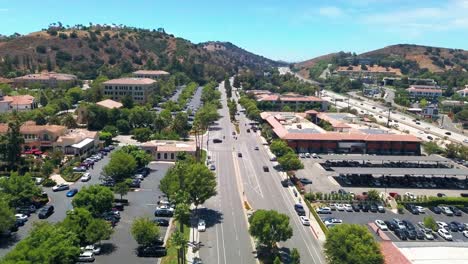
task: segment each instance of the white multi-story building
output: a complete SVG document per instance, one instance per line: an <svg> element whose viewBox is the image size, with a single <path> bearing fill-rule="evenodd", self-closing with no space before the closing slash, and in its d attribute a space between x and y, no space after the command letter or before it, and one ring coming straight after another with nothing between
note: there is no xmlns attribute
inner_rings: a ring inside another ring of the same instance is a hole
<svg viewBox="0 0 468 264"><path fill-rule="evenodd" d="M138 103L146 103L148 98L149 93L156 81L152 79L148 78L120 78L110 80L103 83L104 87L104 95L109 97L113 100L119 100L127 95L131 96L134 101Z"/></svg>

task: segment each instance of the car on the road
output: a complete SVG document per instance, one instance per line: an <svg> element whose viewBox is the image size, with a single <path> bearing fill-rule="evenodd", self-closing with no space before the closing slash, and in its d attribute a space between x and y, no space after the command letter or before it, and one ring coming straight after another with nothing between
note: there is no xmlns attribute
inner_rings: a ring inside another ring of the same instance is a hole
<svg viewBox="0 0 468 264"><path fill-rule="evenodd" d="M97 245L88 245L84 247L82 247L80 248L82 252L91 252L95 255L99 255L101 252L101 247Z"/></svg>
<svg viewBox="0 0 468 264"><path fill-rule="evenodd" d="M83 252L79 255L77 260L79 261L77 262L93 262L95 261L94 254L94 253L90 251L86 251L84 252Z"/></svg>
<svg viewBox="0 0 468 264"><path fill-rule="evenodd" d="M303 184L312 184L312 181L310 179L304 178L300 178L299 181Z"/></svg>
<svg viewBox="0 0 468 264"><path fill-rule="evenodd" d="M157 218L158 219L154 219L153 221L156 225L160 226L164 226L165 227L169 226L169 220L165 219Z"/></svg>
<svg viewBox="0 0 468 264"><path fill-rule="evenodd" d="M91 178L91 174L89 173L84 173L82 177L79 179L83 182L86 182L90 180Z"/></svg>
<svg viewBox="0 0 468 264"><path fill-rule="evenodd" d="M375 223L378 228L383 231L387 231L388 229L388 227L384 221L382 220L377 219L376 221L375 219Z"/></svg>
<svg viewBox="0 0 468 264"><path fill-rule="evenodd" d="M72 197L78 193L78 189L74 188L72 189L71 189L66 193L66 197Z"/></svg>
<svg viewBox="0 0 468 264"><path fill-rule="evenodd" d="M300 216L301 223L305 226L310 226L310 220L305 216Z"/></svg>
<svg viewBox="0 0 468 264"><path fill-rule="evenodd" d="M197 229L199 232L203 232L206 231L206 224L204 220L203 219L199 219L197 227Z"/></svg>
<svg viewBox="0 0 468 264"><path fill-rule="evenodd" d="M53 187L52 188L52 189L54 192L59 191L67 190L69 189L69 185L62 183L64 184L59 184Z"/></svg>
<svg viewBox="0 0 468 264"><path fill-rule="evenodd" d="M453 240L453 238L449 231L443 228L439 229L438 232L439 236L440 236L446 240L451 241Z"/></svg>
<svg viewBox="0 0 468 264"><path fill-rule="evenodd" d="M294 208L296 212L299 216L305 216L305 211L304 207L300 204L296 204L295 203Z"/></svg>
<svg viewBox="0 0 468 264"><path fill-rule="evenodd" d="M331 208L329 207L319 207L321 208L317 208L316 211L319 214L331 214L332 212Z"/></svg>
<svg viewBox="0 0 468 264"><path fill-rule="evenodd" d="M40 219L44 219L50 216L54 211L54 206L52 205L46 205L39 210L38 214L38 218Z"/></svg>
<svg viewBox="0 0 468 264"><path fill-rule="evenodd" d="M165 247L161 246L154 245L150 246L139 246L137 249L137 256L140 257L163 257L167 255L167 251Z"/></svg>
<svg viewBox="0 0 468 264"><path fill-rule="evenodd" d="M15 217L17 221L20 221L24 223L25 222L28 220L28 216L27 215L18 213L19 214L15 214Z"/></svg>

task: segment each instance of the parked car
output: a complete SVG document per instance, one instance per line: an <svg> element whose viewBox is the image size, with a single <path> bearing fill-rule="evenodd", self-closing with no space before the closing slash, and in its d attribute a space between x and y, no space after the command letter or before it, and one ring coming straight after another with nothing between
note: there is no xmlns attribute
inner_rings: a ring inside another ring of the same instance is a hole
<svg viewBox="0 0 468 264"><path fill-rule="evenodd" d="M302 205L300 204L296 204L295 203L294 208L296 212L299 216L305 216L305 211Z"/></svg>
<svg viewBox="0 0 468 264"><path fill-rule="evenodd" d="M318 214L331 214L332 212L331 208L329 207L320 207L322 208L317 208L316 211Z"/></svg>
<svg viewBox="0 0 468 264"><path fill-rule="evenodd" d="M383 231L387 231L388 230L388 226L386 225L384 221L380 220L375 220L375 223L378 228Z"/></svg>
<svg viewBox="0 0 468 264"><path fill-rule="evenodd" d="M204 220L203 219L199 219L197 227L197 229L199 232L203 232L206 231L206 224Z"/></svg>
<svg viewBox="0 0 468 264"><path fill-rule="evenodd" d="M69 185L65 184L59 184L53 187L52 188L53 191L55 192L60 191L67 190L69 189Z"/></svg>
<svg viewBox="0 0 468 264"><path fill-rule="evenodd" d="M79 179L83 182L86 182L90 180L91 178L91 174L89 173L84 173L82 177Z"/></svg>
<svg viewBox="0 0 468 264"><path fill-rule="evenodd" d="M50 216L54 211L54 206L52 205L47 205L43 207L39 210L39 211L38 215L39 219L44 219Z"/></svg>
<svg viewBox="0 0 468 264"><path fill-rule="evenodd" d="M93 252L89 251L84 251L86 252L81 253L78 258L78 262L94 262L95 260Z"/></svg>
<svg viewBox="0 0 468 264"><path fill-rule="evenodd" d="M140 257L163 257L167 255L166 247L153 245L154 246L141 246L137 248L137 256Z"/></svg>
<svg viewBox="0 0 468 264"><path fill-rule="evenodd" d="M163 226L165 227L169 226L169 220L165 219L158 218L152 221L155 223L157 223L155 224L159 226Z"/></svg>
<svg viewBox="0 0 468 264"><path fill-rule="evenodd" d="M72 197L78 193L78 189L74 188L70 190L66 193L66 197Z"/></svg>
<svg viewBox="0 0 468 264"><path fill-rule="evenodd" d="M438 234L443 238L446 240L451 241L453 240L453 238L449 231L448 231L445 229L442 228L438 230Z"/></svg>

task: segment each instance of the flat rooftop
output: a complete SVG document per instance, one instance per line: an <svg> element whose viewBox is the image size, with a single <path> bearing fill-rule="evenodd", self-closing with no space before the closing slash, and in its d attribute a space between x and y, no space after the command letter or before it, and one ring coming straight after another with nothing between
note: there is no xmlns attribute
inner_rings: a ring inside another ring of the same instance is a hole
<svg viewBox="0 0 468 264"><path fill-rule="evenodd" d="M320 155L321 159L326 160L334 161L338 160L355 161L377 161L400 162L452 162L448 159L440 156L435 155L425 156L384 156L378 155L380 156L368 155Z"/></svg>
<svg viewBox="0 0 468 264"><path fill-rule="evenodd" d="M375 175L398 176L410 175L413 176L459 176L468 177L468 169L444 168L378 168L346 167L331 167L335 172L339 174L368 174Z"/></svg>

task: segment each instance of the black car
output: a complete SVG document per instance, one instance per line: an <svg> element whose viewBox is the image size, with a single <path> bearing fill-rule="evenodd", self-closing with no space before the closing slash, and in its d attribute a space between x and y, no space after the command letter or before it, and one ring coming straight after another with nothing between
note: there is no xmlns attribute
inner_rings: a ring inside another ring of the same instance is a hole
<svg viewBox="0 0 468 264"><path fill-rule="evenodd" d="M353 211L358 212L361 210L361 205L359 204L352 204Z"/></svg>
<svg viewBox="0 0 468 264"><path fill-rule="evenodd" d="M408 238L412 240L415 240L417 236L416 235L416 230L409 230L408 229L404 230L405 233Z"/></svg>
<svg viewBox="0 0 468 264"><path fill-rule="evenodd" d="M302 205L300 204L295 204L294 207L295 210L299 216L305 216L305 211Z"/></svg>
<svg viewBox="0 0 468 264"><path fill-rule="evenodd" d="M464 224L461 223L456 221L453 221L449 223L449 227L452 232L463 231L465 230L465 228ZM453 226L453 230L452 228ZM456 227L456 231L455 229Z"/></svg>
<svg viewBox="0 0 468 264"><path fill-rule="evenodd" d="M411 204L406 204L406 206L405 206L408 211L415 215L419 215L419 210L416 209L415 205Z"/></svg>
<svg viewBox="0 0 468 264"><path fill-rule="evenodd" d="M373 212L377 212L378 210L378 208L376 204L371 204L370 207L370 211Z"/></svg>
<svg viewBox="0 0 468 264"><path fill-rule="evenodd" d="M462 211L457 207L453 206L449 206L449 208L453 213L455 216L462 216Z"/></svg>
<svg viewBox="0 0 468 264"><path fill-rule="evenodd" d="M54 211L54 206L50 205L47 205L40 209L40 210L38 214L39 219L44 219L50 216Z"/></svg>
<svg viewBox="0 0 468 264"><path fill-rule="evenodd" d="M137 248L137 256L140 257L163 257L167 255L167 252L165 247L159 246L153 245L155 246L141 246Z"/></svg>
<svg viewBox="0 0 468 264"><path fill-rule="evenodd" d="M17 207L15 211L16 211L16 213L24 214L28 216L32 215L31 214L36 212L36 207L33 205L28 205L30 206L25 206Z"/></svg>
<svg viewBox="0 0 468 264"><path fill-rule="evenodd" d="M394 222L392 221L385 220L384 222L387 226L390 231L395 231L397 228L398 230L398 228Z"/></svg>
<svg viewBox="0 0 468 264"><path fill-rule="evenodd" d="M163 219L157 218L159 219L154 219L153 221L156 225L160 226L164 226L165 227L169 226L169 221L165 219Z"/></svg>
<svg viewBox="0 0 468 264"><path fill-rule="evenodd" d="M406 234L405 230L399 229L395 229L395 234L399 239L403 240L407 240L408 238L407 234Z"/></svg>
<svg viewBox="0 0 468 264"><path fill-rule="evenodd" d="M441 214L442 212L443 211L439 208L441 207L435 206L430 208L432 209L431 210L436 214Z"/></svg>

